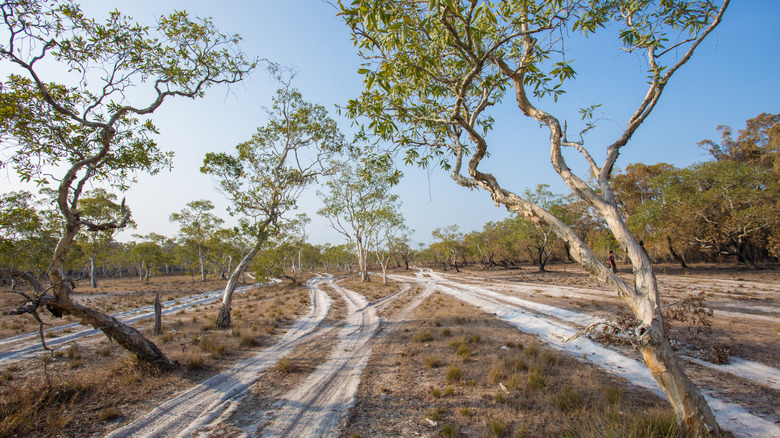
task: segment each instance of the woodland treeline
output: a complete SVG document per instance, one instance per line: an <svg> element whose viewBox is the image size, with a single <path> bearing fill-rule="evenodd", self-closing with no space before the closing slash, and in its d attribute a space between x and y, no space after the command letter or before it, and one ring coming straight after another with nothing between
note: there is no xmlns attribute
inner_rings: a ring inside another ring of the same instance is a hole
<svg viewBox="0 0 780 438"><path fill-rule="evenodd" d="M681 263L737 261L755 269L780 258L780 225L778 221L780 161L780 114L761 114L750 120L735 134L730 127L720 126L720 141L705 140L699 143L713 158L681 169L667 163L632 164L614 176L614 186L623 215L653 261ZM86 278L137 276L146 280L153 276L171 273L210 274L221 279L228 275L249 249L239 227L224 227L211 202L203 200L191 202L182 212L171 215L171 221L180 224L179 235L169 237L153 233L135 236L132 242L118 242L113 231L82 231L68 255L66 266L71 273ZM549 227L538 225L514 214L501 221L486 223L480 231L460 232L457 225L439 228L432 233L432 244L415 246L406 236L395 240L388 247L390 266L407 267L411 263L457 269L465 264L487 269L532 264L542 270L551 261L569 261L568 249ZM45 190L38 196L23 191L2 194L0 263L28 271L44 272L59 235L60 220ZM298 221L270 242L256 258L252 270L258 278L287 276L294 278L301 269L355 270L357 263L351 245L314 245L306 241L304 221ZM550 191L549 186L541 184L525 194L563 219L602 257L612 250L620 257L621 249L602 222L583 202ZM97 188L82 198L81 213L84 218L97 222L115 216L122 208L115 195Z"/></svg>

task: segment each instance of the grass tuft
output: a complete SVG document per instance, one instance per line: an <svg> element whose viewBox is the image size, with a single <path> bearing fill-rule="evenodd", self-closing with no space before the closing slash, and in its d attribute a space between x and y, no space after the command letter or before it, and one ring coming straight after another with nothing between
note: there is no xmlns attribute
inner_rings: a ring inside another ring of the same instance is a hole
<svg viewBox="0 0 780 438"><path fill-rule="evenodd" d="M451 365L448 369L446 373L446 378L448 382L455 382L460 381L460 380L462 376L462 370L458 367L455 365Z"/></svg>

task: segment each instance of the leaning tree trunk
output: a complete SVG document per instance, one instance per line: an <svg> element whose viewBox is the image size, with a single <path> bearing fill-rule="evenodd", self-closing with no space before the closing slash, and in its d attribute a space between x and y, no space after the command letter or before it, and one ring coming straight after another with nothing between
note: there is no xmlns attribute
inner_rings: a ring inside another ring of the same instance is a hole
<svg viewBox="0 0 780 438"><path fill-rule="evenodd" d="M688 269L688 267L684 259L677 253L673 247L671 238L672 237L668 236L666 237L668 250L669 252L675 260L677 260L683 269Z"/></svg>
<svg viewBox="0 0 780 438"><path fill-rule="evenodd" d="M177 364L171 360L154 344L135 329L113 317L82 305L73 302L71 298L72 289L69 280L63 275L64 257L65 251L72 242L78 230L78 226L66 224L64 232L55 249L49 271L49 279L52 286L51 291L53 296L41 292L42 298L41 302L54 316L70 315L75 316L81 325L89 325L101 331L108 337L130 352L141 362L148 363L163 368L172 368Z"/></svg>
<svg viewBox="0 0 780 438"><path fill-rule="evenodd" d="M223 294L222 304L219 310L215 324L218 329L228 329L231 325L231 314L232 296L237 286L238 281L242 276L246 268L254 257L259 251L263 243L258 243L241 261L236 268L231 274Z"/></svg>

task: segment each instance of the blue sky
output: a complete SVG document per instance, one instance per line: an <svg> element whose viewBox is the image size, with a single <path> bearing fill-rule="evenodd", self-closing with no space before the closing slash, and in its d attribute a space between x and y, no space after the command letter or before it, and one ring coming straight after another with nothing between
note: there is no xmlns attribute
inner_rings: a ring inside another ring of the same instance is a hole
<svg viewBox="0 0 780 438"><path fill-rule="evenodd" d="M780 112L780 58L778 54L780 1L774 0L733 1L720 27L673 79L653 114L639 130L617 164L622 168L633 162L669 162L682 167L708 158L695 144L701 139L718 139L717 125L744 128L744 121L762 112ZM356 73L360 65L346 28L331 5L318 0L236 1L94 0L83 3L85 10L99 18L114 7L140 21L151 25L160 15L183 9L196 16L210 16L221 31L241 34L243 52L298 69L295 83L307 100L326 106L348 136L355 131L348 120L338 115L335 108L361 93L362 77ZM229 88L212 89L204 100L170 100L152 117L161 131L158 141L164 149L175 151L174 170L154 176L142 175L126 195L139 227L119 237L130 240L130 234L155 232L173 236L178 228L166 219L194 199L210 199L217 205L218 214L227 219L225 200L214 188L214 181L198 172L206 151L231 151L237 143L245 140L265 121L261 106L269 104L275 85L265 72L258 70L244 83ZM574 46L578 78L555 106L542 104L542 108L570 122L570 132L578 121L577 108L602 103L603 117L623 125L644 93L644 68L637 56L620 53L606 36ZM496 207L485 192L469 191L455 185L444 171L403 168L406 177L395 190L403 198L403 211L415 241L428 243L432 229L457 223L463 232L481 228L485 222L507 217L506 209ZM555 191L564 192L565 188L550 166L547 133L532 122L523 119L511 102L496 109L496 131L490 134L492 156L487 163L505 187L518 193L539 183L549 183ZM314 214L320 206L313 188L301 200L301 209L314 219L307 231L313 243L342 243L342 238ZM598 157L617 125L603 120L599 134L586 138L592 153ZM0 175L0 185L16 188L12 174Z"/></svg>

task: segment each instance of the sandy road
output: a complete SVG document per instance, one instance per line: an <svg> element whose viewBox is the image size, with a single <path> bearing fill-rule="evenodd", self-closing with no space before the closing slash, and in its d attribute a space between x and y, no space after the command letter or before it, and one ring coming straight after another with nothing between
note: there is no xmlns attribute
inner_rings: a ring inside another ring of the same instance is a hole
<svg viewBox="0 0 780 438"><path fill-rule="evenodd" d="M219 374L183 392L153 410L141 418L110 433L108 437L190 437L202 431L207 431L220 422L220 418L230 412L234 404L239 403L241 398L261 372L271 367L290 352L307 337L311 335L328 314L332 301L319 286L325 279L319 277L310 280L307 284L312 303L310 312L296 323L282 338L277 344L261 351L257 355L234 366L230 371Z"/></svg>
<svg viewBox="0 0 780 438"><path fill-rule="evenodd" d="M405 318L434 291L427 287L391 320L382 325L376 310L387 306L408 291L410 286L406 285L399 291L374 303L370 303L362 295L344 288L333 282L329 284L347 302L348 312L345 325L338 334L337 342L328 361L319 366L303 383L280 398L279 408L269 414L274 420L270 425L262 430L262 437L321 437L338 436L339 432L338 428L355 402L361 375L372 353L372 345L379 339L381 334Z"/></svg>
<svg viewBox="0 0 780 438"><path fill-rule="evenodd" d="M301 320L276 344L225 373L220 374L178 395L134 422L112 432L108 437L184 437L218 435L223 431L223 423L229 423L241 431L232 430L231 434L240 436L303 437L337 436L340 424L355 402L362 372L370 357L372 345L389 325L381 325L377 310L389 305L411 288L407 285L391 295L371 303L362 295L339 286L332 277L312 279L308 284L313 304L311 312ZM327 286L334 290L347 304L347 314L344 325L336 334L329 358L297 386L280 397L271 411L259 412L240 408L250 397L249 388L258 377L303 342L317 336L331 336L333 330L319 330L318 325L326 317L332 301L322 289ZM394 317L392 323L404 319L434 291L430 288L426 288Z"/></svg>
<svg viewBox="0 0 780 438"><path fill-rule="evenodd" d="M446 278L427 269L414 277L402 276L393 276L395 280L420 283L475 306L508 322L524 332L538 335L540 339L552 346L580 360L584 360L597 365L609 372L627 379L635 385L640 386L664 396L660 389L644 364L623 355L620 351L605 347L584 337L563 343L562 339L571 336L590 318L586 315L509 296L469 282L458 282L456 276L450 275ZM780 426L773 421L752 414L740 406L725 401L712 395L705 394L720 424L733 432L736 436L753 437L765 437L780 436ZM772 373L778 372L769 368Z"/></svg>
<svg viewBox="0 0 780 438"><path fill-rule="evenodd" d="M0 364L7 362L24 359L44 351L40 343L39 333L29 333L0 340L0 360ZM90 328L76 323L53 327L44 331L46 335L54 334L58 337L46 338L47 346L52 347L103 333L99 330ZM223 291L216 291L203 293L188 297L169 301L162 303L162 315L173 314L181 310L208 304L222 298ZM145 319L150 319L154 317L154 306L146 306L141 308L134 309L112 315L126 324L132 324ZM251 285L237 288L235 292L240 293L261 285Z"/></svg>

